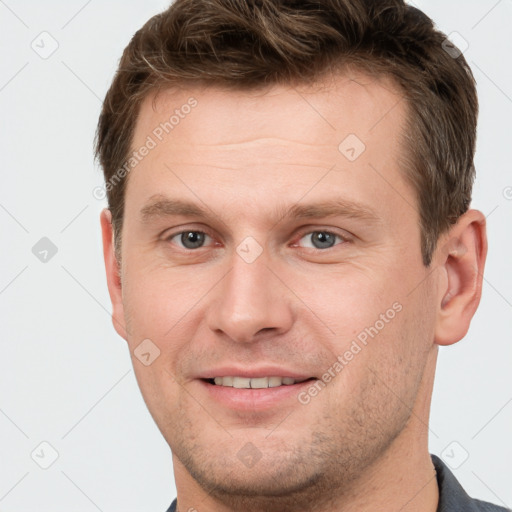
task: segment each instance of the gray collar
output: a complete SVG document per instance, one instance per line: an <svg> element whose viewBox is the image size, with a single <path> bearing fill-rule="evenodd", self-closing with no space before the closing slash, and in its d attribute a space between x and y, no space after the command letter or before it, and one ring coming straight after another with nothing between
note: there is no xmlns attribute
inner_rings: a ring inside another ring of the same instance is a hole
<svg viewBox="0 0 512 512"><path fill-rule="evenodd" d="M439 502L437 512L511 512L507 509L486 502L471 498L466 492L448 467L438 456L431 454L431 458L436 470L439 492Z"/></svg>

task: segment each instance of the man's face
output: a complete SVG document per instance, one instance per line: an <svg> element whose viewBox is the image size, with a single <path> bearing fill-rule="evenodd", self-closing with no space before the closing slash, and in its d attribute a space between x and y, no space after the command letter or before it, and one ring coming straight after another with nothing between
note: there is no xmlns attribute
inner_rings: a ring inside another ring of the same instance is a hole
<svg viewBox="0 0 512 512"><path fill-rule="evenodd" d="M418 392L433 345L435 287L422 263L416 194L403 178L399 160L404 151L399 142L406 114L405 103L390 82L359 76L341 76L324 88L274 87L265 92L228 92L213 88L162 92L153 109L151 97L142 104L132 146L135 151L148 143L148 135L157 143L128 175L122 241L122 305L115 306L114 315L119 325L124 325L138 382L148 407L173 452L178 470L189 472L199 484L214 494L273 496L351 481L380 457L403 430L418 404ZM228 384L266 386L265 377L288 377L308 381L289 385L272 378L268 389L239 389ZM168 134L156 129L178 109L181 115ZM204 215L183 207L185 203L204 211ZM222 380L212 385L214 377L242 377Z"/></svg>

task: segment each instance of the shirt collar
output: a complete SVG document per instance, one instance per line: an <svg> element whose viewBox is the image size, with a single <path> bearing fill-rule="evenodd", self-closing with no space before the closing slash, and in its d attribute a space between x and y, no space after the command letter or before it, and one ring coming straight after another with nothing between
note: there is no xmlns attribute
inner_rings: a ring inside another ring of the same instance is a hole
<svg viewBox="0 0 512 512"><path fill-rule="evenodd" d="M480 512L475 502L465 491L448 467L438 456L431 454L431 458L436 470L439 493L439 498L437 512Z"/></svg>

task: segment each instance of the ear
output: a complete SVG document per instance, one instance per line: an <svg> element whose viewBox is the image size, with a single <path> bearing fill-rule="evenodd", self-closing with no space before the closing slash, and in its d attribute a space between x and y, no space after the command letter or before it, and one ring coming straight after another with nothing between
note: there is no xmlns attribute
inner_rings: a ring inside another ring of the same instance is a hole
<svg viewBox="0 0 512 512"><path fill-rule="evenodd" d="M478 210L468 210L458 221L443 238L443 241L438 248L439 252L436 257L440 278L439 282L435 340L438 345L450 345L457 342L466 335L472 318L480 302L482 288L484 267L487 253L486 217Z"/></svg>
<svg viewBox="0 0 512 512"><path fill-rule="evenodd" d="M105 208L101 213L100 219L102 232L103 250L108 288L113 310L112 317L113 325L118 334L126 340L127 338L122 297L122 289L120 273L120 267L115 255L114 240L111 218L111 211Z"/></svg>

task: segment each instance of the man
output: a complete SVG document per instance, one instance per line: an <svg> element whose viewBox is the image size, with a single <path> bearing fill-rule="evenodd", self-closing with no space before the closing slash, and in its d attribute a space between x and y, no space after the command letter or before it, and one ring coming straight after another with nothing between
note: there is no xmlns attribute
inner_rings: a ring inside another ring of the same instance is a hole
<svg viewBox="0 0 512 512"><path fill-rule="evenodd" d="M429 512L505 510L469 497L442 461L428 452L428 418L438 347L463 339L479 303L487 245L484 215L469 207L473 180L477 103L474 80L466 63L422 12L397 0L250 1L212 0L178 0L166 11L150 19L126 47L99 120L96 152L105 173L109 207L101 215L105 261L115 329L128 342L138 383L152 416L172 450L177 496L169 511L251 512L380 510Z"/></svg>

